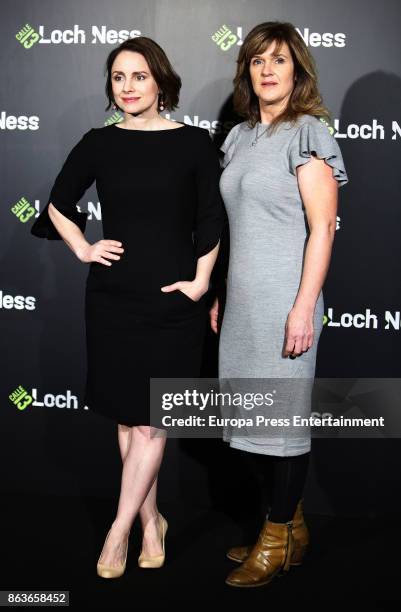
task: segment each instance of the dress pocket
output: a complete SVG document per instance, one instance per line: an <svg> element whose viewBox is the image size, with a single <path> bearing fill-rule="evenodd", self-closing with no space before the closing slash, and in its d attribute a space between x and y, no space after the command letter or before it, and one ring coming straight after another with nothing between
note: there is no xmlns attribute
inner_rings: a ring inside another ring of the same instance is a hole
<svg viewBox="0 0 401 612"><path fill-rule="evenodd" d="M200 302L203 296L198 300L196 301L189 297L189 296L179 289L177 289L177 294L181 295L182 296L188 301L193 304L196 304Z"/></svg>
<svg viewBox="0 0 401 612"><path fill-rule="evenodd" d="M197 302L178 289L173 291L165 293L161 292L160 300L162 300L161 304L162 310L167 317L177 318L197 316L204 309L205 301L205 293Z"/></svg>

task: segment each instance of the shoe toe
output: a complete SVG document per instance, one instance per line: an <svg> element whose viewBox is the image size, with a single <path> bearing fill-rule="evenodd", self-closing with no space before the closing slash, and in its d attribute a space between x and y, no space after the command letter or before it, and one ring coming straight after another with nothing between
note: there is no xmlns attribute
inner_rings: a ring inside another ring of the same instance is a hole
<svg viewBox="0 0 401 612"><path fill-rule="evenodd" d="M229 574L226 580L226 583L233 586L244 586L251 585L256 583L255 578L252 574L248 572L245 568L241 567L234 570Z"/></svg>

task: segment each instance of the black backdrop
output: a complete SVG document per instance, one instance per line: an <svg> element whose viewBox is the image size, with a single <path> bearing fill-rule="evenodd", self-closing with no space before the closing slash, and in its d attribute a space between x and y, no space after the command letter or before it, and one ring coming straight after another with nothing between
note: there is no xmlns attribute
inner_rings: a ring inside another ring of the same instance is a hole
<svg viewBox="0 0 401 612"><path fill-rule="evenodd" d="M46 203L51 185L69 150L88 129L119 118L106 110L103 67L108 52L126 36L147 35L161 44L183 81L179 109L170 117L209 129L218 146L224 138L230 119L230 95L239 45L248 31L260 21L291 20L305 39L317 60L321 92L333 118L332 124L341 147L350 181L340 192L338 224L332 262L324 289L326 321L319 344L317 375L327 377L399 377L400 289L400 191L399 150L401 137L399 3L395 0L381 1L264 0L204 2L134 0L64 2L21 0L18 4L3 1L0 39L1 91L1 284L0 288L1 354L1 414L2 484L4 491L107 495L118 492L120 465L115 424L87 411L82 401L85 376L84 284L88 270L63 243L38 240L29 231L33 219ZM305 493L305 510L338 515L373 515L395 511L395 495L401 485L398 464L399 438L374 440L338 439L313 440L313 455ZM170 440L161 473L160 498L170 501L181 499L205 506L222 503L224 495L241 491L241 473L236 470L238 451L230 450L219 440ZM94 185L80 202L82 210L90 212L86 235L91 242L101 238L101 213ZM203 375L216 376L216 337L209 331L205 351ZM24 391L35 400L22 411L15 405L15 396ZM120 389L121 401L129 401L133 388ZM377 316L373 324L364 321L368 312Z"/></svg>

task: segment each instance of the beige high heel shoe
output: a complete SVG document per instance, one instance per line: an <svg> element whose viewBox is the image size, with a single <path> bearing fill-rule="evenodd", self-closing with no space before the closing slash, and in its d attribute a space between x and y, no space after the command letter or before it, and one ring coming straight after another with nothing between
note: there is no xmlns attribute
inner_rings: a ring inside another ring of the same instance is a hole
<svg viewBox="0 0 401 612"><path fill-rule="evenodd" d="M161 532L162 554L153 556L145 556L142 551L138 559L138 563L139 567L144 568L159 568L164 565L165 557L165 537L168 527L168 523L166 519L159 513L159 522L161 525Z"/></svg>
<svg viewBox="0 0 401 612"><path fill-rule="evenodd" d="M125 572L126 566L128 546L128 537L127 541L125 553L125 558L123 564L119 566L108 566L98 561L97 566L97 574L104 578L116 578L121 576ZM102 551L103 553L104 548L110 533L111 529L110 529L107 535ZM99 559L101 558L102 554L101 552Z"/></svg>

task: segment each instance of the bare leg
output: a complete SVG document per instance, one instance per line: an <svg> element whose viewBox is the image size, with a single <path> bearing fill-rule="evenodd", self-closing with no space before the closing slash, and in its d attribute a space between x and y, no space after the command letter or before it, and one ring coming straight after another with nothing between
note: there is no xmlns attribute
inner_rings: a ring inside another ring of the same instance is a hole
<svg viewBox="0 0 401 612"><path fill-rule="evenodd" d="M118 424L118 439L121 457L123 464L128 451L132 437L132 427L120 424Z"/></svg>
<svg viewBox="0 0 401 612"><path fill-rule="evenodd" d="M157 500L157 475L148 494L139 511L143 534L142 550L145 556L150 556L158 555L162 553L157 522L158 515ZM122 461L124 462L126 456L132 440L132 427L118 424L118 439Z"/></svg>
<svg viewBox="0 0 401 612"><path fill-rule="evenodd" d="M116 518L111 527L110 535L105 543L99 561L110 566L120 565L123 561L126 543L133 522L136 516L153 486L161 464L166 440L165 436L152 436L156 429L147 426L134 426L128 439L127 432L123 432L122 440L126 434L125 441L130 440L123 464L120 496ZM150 554L158 554L162 552L160 546L157 552L149 551ZM145 516L148 517L150 511L145 507ZM153 523L147 517L148 524Z"/></svg>
<svg viewBox="0 0 401 612"><path fill-rule="evenodd" d="M157 475L152 486L140 510L140 517L143 533L142 551L145 556L151 556L158 555L162 553L158 523L158 513L156 497L157 495Z"/></svg>

